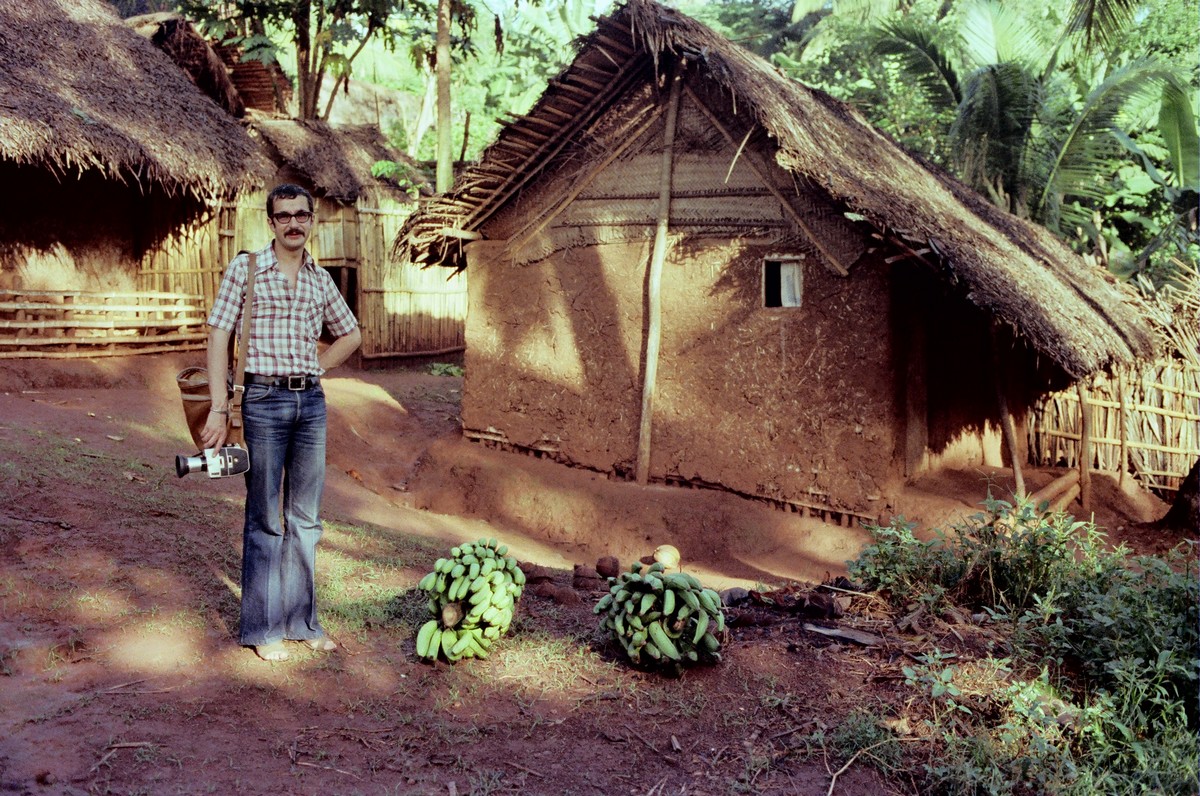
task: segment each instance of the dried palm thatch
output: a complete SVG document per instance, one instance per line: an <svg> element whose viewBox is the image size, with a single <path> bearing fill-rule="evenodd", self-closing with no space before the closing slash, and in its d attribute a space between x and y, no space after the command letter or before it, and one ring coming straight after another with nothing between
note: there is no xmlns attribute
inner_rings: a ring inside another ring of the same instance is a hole
<svg viewBox="0 0 1200 796"><path fill-rule="evenodd" d="M245 105L231 79L227 69L220 57L186 18L171 12L160 12L128 18L124 22L169 56L189 77L196 86L232 116L240 118L245 114Z"/></svg>
<svg viewBox="0 0 1200 796"><path fill-rule="evenodd" d="M128 26L102 0L0 0L0 158L24 165L47 169L57 174L95 170L108 177L147 188L155 185L169 195L189 194L203 198L261 186L270 166L238 123L201 92L169 58Z"/></svg>
<svg viewBox="0 0 1200 796"><path fill-rule="evenodd" d="M401 201L408 199L404 186L394 177L375 177L371 168L379 161L389 161L399 164L408 174L408 183L419 187L427 183L416 163L384 142L378 127L373 125L333 126L321 121L283 120L262 119L255 117L250 122L251 129L265 140L269 158L286 168L291 178L305 182L319 194L338 201L352 203L362 195L381 193Z"/></svg>
<svg viewBox="0 0 1200 796"><path fill-rule="evenodd" d="M551 84L530 113L507 124L476 166L463 174L452 189L411 218L397 236L396 254L419 263L464 268L462 244L536 176L576 135L634 86L678 66L697 96L722 98L770 139L776 163L802 183L818 187L847 211L863 218L876 234L934 267L964 298L1007 325L1073 378L1153 355L1154 339L1133 294L1100 270L1089 266L1046 230L1005 213L945 173L912 156L846 104L784 77L764 60L740 48L689 17L649 0L630 0L581 42L578 58Z"/></svg>

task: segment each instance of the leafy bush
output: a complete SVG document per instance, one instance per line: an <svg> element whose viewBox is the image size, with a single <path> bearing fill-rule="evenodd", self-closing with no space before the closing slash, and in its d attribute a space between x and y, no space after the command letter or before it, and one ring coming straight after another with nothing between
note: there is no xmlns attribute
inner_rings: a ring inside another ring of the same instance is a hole
<svg viewBox="0 0 1200 796"><path fill-rule="evenodd" d="M1001 660L1008 685L964 697L949 655L936 650L904 670L907 683L924 697L929 728L941 746L925 760L926 792L941 794L1081 794L1196 793L1200 718L1200 589L1194 545L1185 546L1163 557L1131 557L1124 548L1106 549L1104 536L1092 524L1039 511L1027 503L1014 505L988 497L983 511L924 542L914 537L913 526L900 518L887 527L870 528L874 541L849 567L852 576L884 595L897 610L924 606L935 615L957 605L985 611L1010 631L1011 672ZM985 704L985 711L971 711L972 699ZM1021 679L1012 671L1041 671Z"/></svg>

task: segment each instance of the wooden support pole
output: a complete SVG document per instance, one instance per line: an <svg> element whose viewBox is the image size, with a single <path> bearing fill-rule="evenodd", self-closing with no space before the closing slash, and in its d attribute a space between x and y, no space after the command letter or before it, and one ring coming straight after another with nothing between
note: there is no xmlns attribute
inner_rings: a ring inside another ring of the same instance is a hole
<svg viewBox="0 0 1200 796"><path fill-rule="evenodd" d="M928 408L928 369L926 353L927 335L925 305L920 296L915 296L912 291L904 287L899 306L904 306L909 301L919 301L915 312L910 313L910 324L903 345L905 349L904 395L905 405L905 476L911 483L924 473L928 462L927 456L929 435ZM893 276L898 285L906 285L906 280Z"/></svg>
<svg viewBox="0 0 1200 796"><path fill-rule="evenodd" d="M1090 466L1092 455L1091 447L1092 421L1090 406L1087 400L1087 388L1082 380L1076 384L1079 399L1080 421L1080 444L1078 464L1079 472L1080 504L1084 512L1090 511L1091 499Z"/></svg>
<svg viewBox="0 0 1200 796"><path fill-rule="evenodd" d="M999 331L996 322L992 322L990 339L992 352L993 378L1002 434L1009 452L1014 479L1016 497L1021 500L1026 494L1021 461L1021 447L1018 443L1014 421L1008 407L1005 391L1005 384L1007 380L1004 376L1006 372L1005 363L999 349L1000 341Z"/></svg>
<svg viewBox="0 0 1200 796"><path fill-rule="evenodd" d="M675 131L681 90L681 75L676 71L672 73L664 138L664 147L661 166L657 224L653 250L648 268L647 285L647 330L646 355L636 469L636 481L644 486L648 482L650 464L652 419L658 360L661 343L661 281L666 252L669 228Z"/></svg>
<svg viewBox="0 0 1200 796"><path fill-rule="evenodd" d="M1117 373L1117 387L1119 404L1118 419L1119 452L1118 461L1118 486L1123 488L1128 462L1127 417L1127 400L1125 388L1125 382L1123 374Z"/></svg>

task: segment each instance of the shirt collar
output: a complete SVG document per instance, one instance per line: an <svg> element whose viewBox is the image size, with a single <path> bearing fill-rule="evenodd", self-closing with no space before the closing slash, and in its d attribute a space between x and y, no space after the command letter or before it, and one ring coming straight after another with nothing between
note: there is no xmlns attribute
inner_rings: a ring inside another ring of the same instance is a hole
<svg viewBox="0 0 1200 796"><path fill-rule="evenodd" d="M265 258L260 256L260 261L257 270L261 271L271 268L277 268L279 261L274 248L275 243L273 240L264 251L269 255ZM303 257L301 266L301 270L310 269L315 270L316 266L314 259L306 247L303 251Z"/></svg>

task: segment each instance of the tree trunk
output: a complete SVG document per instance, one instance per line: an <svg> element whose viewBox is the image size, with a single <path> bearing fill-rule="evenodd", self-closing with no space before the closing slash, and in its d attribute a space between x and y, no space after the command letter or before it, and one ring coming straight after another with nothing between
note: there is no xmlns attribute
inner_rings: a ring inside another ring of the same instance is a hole
<svg viewBox="0 0 1200 796"><path fill-rule="evenodd" d="M1158 523L1160 529L1166 531L1196 532L1200 527L1200 458L1194 464L1182 483L1172 506Z"/></svg>
<svg viewBox="0 0 1200 796"><path fill-rule="evenodd" d="M450 0L438 0L436 43L437 119L436 185L437 192L441 193L449 190L453 182L453 159L451 130L450 63L450 25L451 11Z"/></svg>
<svg viewBox="0 0 1200 796"><path fill-rule="evenodd" d="M310 22L310 6L308 2L298 2L295 7L292 19L295 27L297 86L297 117L303 119L315 118L315 103L311 102L312 86L312 56Z"/></svg>

